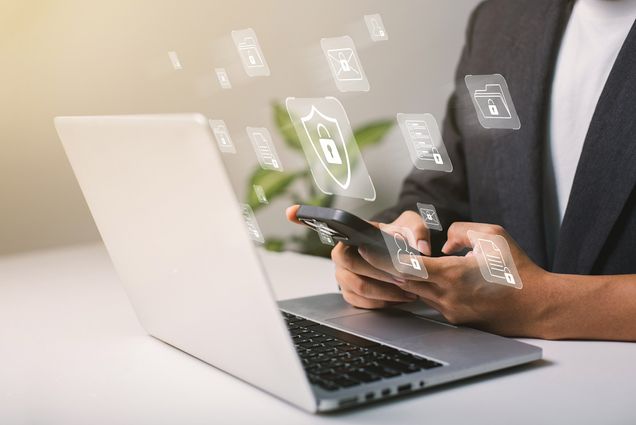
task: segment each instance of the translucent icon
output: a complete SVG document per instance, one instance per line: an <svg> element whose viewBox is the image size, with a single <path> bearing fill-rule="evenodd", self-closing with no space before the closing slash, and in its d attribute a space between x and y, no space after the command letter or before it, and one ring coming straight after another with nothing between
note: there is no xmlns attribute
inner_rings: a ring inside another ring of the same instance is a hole
<svg viewBox="0 0 636 425"><path fill-rule="evenodd" d="M225 69L226 68L215 68L215 72L220 86L224 89L231 89L232 87L229 77Z"/></svg>
<svg viewBox="0 0 636 425"><path fill-rule="evenodd" d="M179 59L177 52L173 51L169 51L168 53L169 59L172 65L175 70L181 70L183 67Z"/></svg>
<svg viewBox="0 0 636 425"><path fill-rule="evenodd" d="M380 224L380 226L387 249L394 267L398 272L420 277L425 279L428 278L428 273L420 255L418 255L417 250L412 247L417 244L414 235L409 228L392 225Z"/></svg>
<svg viewBox="0 0 636 425"><path fill-rule="evenodd" d="M231 138L229 132L225 123L223 120L214 120L210 119L209 122L210 128L211 128L217 142L220 152L235 154L236 150Z"/></svg>
<svg viewBox="0 0 636 425"><path fill-rule="evenodd" d="M372 41L379 41L388 40L388 35L385 28L380 14L373 14L371 15L365 15L364 18Z"/></svg>
<svg viewBox="0 0 636 425"><path fill-rule="evenodd" d="M320 222L316 222L316 229L320 240L323 244L331 246L335 246L335 242L333 238L333 234L330 228L325 224Z"/></svg>
<svg viewBox="0 0 636 425"><path fill-rule="evenodd" d="M260 76L270 76L270 70L262 51L254 30L251 27L243 30L238 30L232 31L232 37L242 62L246 74L251 77Z"/></svg>
<svg viewBox="0 0 636 425"><path fill-rule="evenodd" d="M468 235L473 247L473 252L479 265L481 274L486 281L513 287L521 289L523 285L511 255L509 246L505 238L499 235L481 233L469 230Z"/></svg>
<svg viewBox="0 0 636 425"><path fill-rule="evenodd" d="M442 139L441 133L434 117L430 113L420 114L412 114L398 113L397 118L403 137L407 145L411 159L415 167L422 170L432 170L448 172L452 172L453 166L449 157Z"/></svg>
<svg viewBox="0 0 636 425"><path fill-rule="evenodd" d="M250 238L256 242L261 243L265 243L264 237L257 222L253 211L251 207L247 204L240 204L242 215Z"/></svg>
<svg viewBox="0 0 636 425"><path fill-rule="evenodd" d="M253 189L258 200L260 204L269 204L264 188L260 185L253 185Z"/></svg>
<svg viewBox="0 0 636 425"><path fill-rule="evenodd" d="M326 245L335 246L334 235L342 239L346 239L346 237L337 231L329 227L326 223L319 221L315 219L302 218L298 220L300 220L318 233L321 242Z"/></svg>
<svg viewBox="0 0 636 425"><path fill-rule="evenodd" d="M335 194L371 200L375 200L376 192L358 147L346 113L342 105L335 97L324 98L287 98L286 103L287 109L297 133L317 187L324 193L330 195Z"/></svg>
<svg viewBox="0 0 636 425"><path fill-rule="evenodd" d="M332 38L325 38L321 39L321 46L328 62L337 87L341 92L358 91L368 91L370 88L369 84L359 59L352 39L347 36Z"/></svg>
<svg viewBox="0 0 636 425"><path fill-rule="evenodd" d="M258 160L262 168L268 170L283 171L282 165L275 148L270 134L267 128L261 127L246 127L246 131L252 143Z"/></svg>
<svg viewBox="0 0 636 425"><path fill-rule="evenodd" d="M469 92L477 114L480 124L485 128L490 129L494 128L499 129L520 129L521 125L508 88L505 78L499 74L494 74L490 75L469 75L465 76L465 82Z"/></svg>
<svg viewBox="0 0 636 425"><path fill-rule="evenodd" d="M443 230L443 228L437 214L435 207L431 204L417 203L418 210L427 227L430 229L441 231Z"/></svg>

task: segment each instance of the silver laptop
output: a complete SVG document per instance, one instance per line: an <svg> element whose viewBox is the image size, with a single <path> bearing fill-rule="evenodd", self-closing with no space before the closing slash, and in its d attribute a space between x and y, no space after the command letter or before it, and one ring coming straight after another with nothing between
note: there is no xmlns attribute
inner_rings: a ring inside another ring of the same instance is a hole
<svg viewBox="0 0 636 425"><path fill-rule="evenodd" d="M464 327L459 327L401 310L370 311L356 309L346 304L337 293L276 302L257 249L248 235L238 203L207 122L204 116L196 114L176 115L80 117L59 117L54 121L69 160L106 247L123 282L139 320L149 334L271 394L311 412L324 412L357 406L540 359L541 348ZM219 270L231 271L232 279L219 278Z"/></svg>

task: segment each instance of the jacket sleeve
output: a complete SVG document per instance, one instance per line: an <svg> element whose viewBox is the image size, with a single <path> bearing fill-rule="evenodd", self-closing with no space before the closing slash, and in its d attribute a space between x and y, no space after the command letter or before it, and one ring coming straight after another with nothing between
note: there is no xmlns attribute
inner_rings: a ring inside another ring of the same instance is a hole
<svg viewBox="0 0 636 425"><path fill-rule="evenodd" d="M471 43L474 24L481 5L472 12L467 28L466 40L455 76L455 88L447 104L446 114L443 124L442 136L447 150L453 164L453 171L449 173L434 171L413 169L403 182L397 204L377 214L373 219L382 222L390 222L394 220L403 212L408 210L417 211L417 202L434 204L445 232L431 232L431 238L433 255L439 255L441 247L445 240L446 230L452 222L470 220L470 211L465 158L463 146L464 141L457 123L457 103L458 91L466 90L464 82L471 50Z"/></svg>

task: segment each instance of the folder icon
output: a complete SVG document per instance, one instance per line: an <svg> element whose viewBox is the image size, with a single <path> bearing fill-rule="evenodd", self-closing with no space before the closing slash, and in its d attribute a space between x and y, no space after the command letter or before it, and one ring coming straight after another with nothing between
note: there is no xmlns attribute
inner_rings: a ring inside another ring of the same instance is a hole
<svg viewBox="0 0 636 425"><path fill-rule="evenodd" d="M475 90L473 95L475 102L478 106L483 117L487 119L508 119L512 118L509 107L502 89L501 85L497 84L486 84L485 88L480 90Z"/></svg>

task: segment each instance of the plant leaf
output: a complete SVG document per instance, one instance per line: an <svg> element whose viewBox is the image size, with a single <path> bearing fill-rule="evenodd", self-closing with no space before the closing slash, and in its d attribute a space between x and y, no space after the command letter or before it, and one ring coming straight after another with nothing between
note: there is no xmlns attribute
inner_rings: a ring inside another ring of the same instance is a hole
<svg viewBox="0 0 636 425"><path fill-rule="evenodd" d="M256 210L264 205L259 202L253 187L255 185L260 185L263 189L266 197L269 202L284 193L289 186L295 181L298 173L286 172L281 172L270 170L265 170L259 167L255 170L250 179L248 189L247 203L251 206L253 210Z"/></svg>
<svg viewBox="0 0 636 425"><path fill-rule="evenodd" d="M267 238L265 241L264 246L266 250L276 252L280 252L284 251L286 243L285 240L276 238Z"/></svg>
<svg viewBox="0 0 636 425"><path fill-rule="evenodd" d="M296 150L302 150L301 144L290 117L284 105L275 101L272 105L273 109L275 123L279 132L288 146Z"/></svg>
<svg viewBox="0 0 636 425"><path fill-rule="evenodd" d="M357 144L360 149L379 143L386 135L393 126L394 124L392 120L379 120L365 125L355 130L354 134Z"/></svg>

